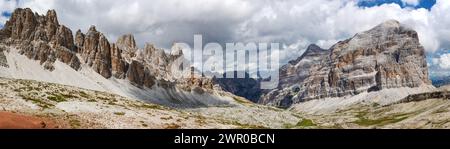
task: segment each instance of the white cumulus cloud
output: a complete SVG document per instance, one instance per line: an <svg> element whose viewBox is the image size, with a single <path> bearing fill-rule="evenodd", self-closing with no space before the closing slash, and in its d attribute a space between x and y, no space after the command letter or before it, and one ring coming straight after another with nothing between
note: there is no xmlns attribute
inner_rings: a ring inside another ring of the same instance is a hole
<svg viewBox="0 0 450 149"><path fill-rule="evenodd" d="M407 5L410 5L415 6L419 5L420 1L421 0L402 0L403 3Z"/></svg>
<svg viewBox="0 0 450 149"><path fill-rule="evenodd" d="M434 63L434 64L439 66L441 69L445 69L449 70L450 68L450 53L445 54L439 55L441 56L437 58L433 58L432 63Z"/></svg>
<svg viewBox="0 0 450 149"><path fill-rule="evenodd" d="M5 12L10 12L15 9L16 5L16 2L11 0L1 0L0 3L0 14L4 13ZM0 15L0 24L2 25L6 22L8 18L2 15Z"/></svg>

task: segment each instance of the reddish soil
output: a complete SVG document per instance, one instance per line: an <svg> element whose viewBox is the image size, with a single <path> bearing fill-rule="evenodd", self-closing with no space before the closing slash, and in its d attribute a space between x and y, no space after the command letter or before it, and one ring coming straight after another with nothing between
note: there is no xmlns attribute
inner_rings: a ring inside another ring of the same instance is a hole
<svg viewBox="0 0 450 149"><path fill-rule="evenodd" d="M19 114L8 112L0 112L0 129L38 129L59 128L59 127L56 122L53 121L45 118L42 118L34 116L30 116Z"/></svg>

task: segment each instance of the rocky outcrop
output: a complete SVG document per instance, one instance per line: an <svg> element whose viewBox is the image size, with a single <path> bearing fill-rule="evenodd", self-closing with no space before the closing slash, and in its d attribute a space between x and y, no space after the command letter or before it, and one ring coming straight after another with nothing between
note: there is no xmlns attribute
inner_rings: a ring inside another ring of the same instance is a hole
<svg viewBox="0 0 450 149"><path fill-rule="evenodd" d="M4 40L13 46L16 46L20 53L26 55L28 58L38 60L46 69L50 70L54 69L53 63L58 59L69 65L76 70L80 69L80 64L75 52L74 53L75 47L71 30L64 26L59 24L55 10L49 10L45 16L34 13L29 8L25 9L19 8L13 12L9 21L7 21L2 31Z"/></svg>
<svg viewBox="0 0 450 149"><path fill-rule="evenodd" d="M342 41L334 45L327 51L313 46L309 48L302 57L282 67L280 76L281 76L280 88L271 91L267 93L261 98L260 102L266 104L271 104L289 108L291 104L314 99L329 97L340 97L350 95L355 95L367 91L375 91L388 88L409 87L417 87L430 84L428 77L428 70L425 55L424 48L420 45L417 33L413 30L402 25L397 21L391 20L381 24L370 30L356 35L348 40Z"/></svg>
<svg viewBox="0 0 450 149"><path fill-rule="evenodd" d="M48 11L46 15L41 15L34 13L29 9L19 8L15 10L10 19L0 31L0 46L4 44L14 50L30 59L36 60L47 70L52 71L56 69L61 70L53 64L60 62L64 63L76 70L85 69L91 69L114 84L126 80L141 89L131 87L128 91L143 99L147 99L143 96L151 95L158 99L157 102L166 104L174 101L178 104L184 103L196 105L206 105L201 103L206 103L210 101L217 103L222 103L219 99L218 94L204 94L215 92L211 78L205 78L200 75L196 75L184 76L184 74L189 74L188 70L178 70L172 71L173 65L178 64L178 60L184 57L181 49L175 49L169 54L164 49L158 48L148 42L143 49L139 49L132 34L124 35L119 37L116 43L109 42L105 35L97 30L95 26L91 26L85 34L80 29L73 35L72 31L64 25L60 25L57 18L56 12L53 10ZM89 73L89 74L81 73L81 75L96 75ZM151 90L157 88L157 93ZM2 63L8 63L0 61Z"/></svg>
<svg viewBox="0 0 450 149"><path fill-rule="evenodd" d="M450 91L442 90L444 91L438 91L428 92L416 94L409 95L406 97L394 103L390 104L391 105L402 103L415 102L423 101L426 100L431 99L435 99L450 100Z"/></svg>
<svg viewBox="0 0 450 149"><path fill-rule="evenodd" d="M111 70L114 77L117 78L121 79L125 78L126 73L128 69L128 64L122 57L122 50L119 48L118 48L116 44L112 44L111 47Z"/></svg>
<svg viewBox="0 0 450 149"><path fill-rule="evenodd" d="M136 56L137 48L135 40L133 35L129 34L121 36L120 36L116 42L116 46L121 50L121 56L126 62L131 63L132 59Z"/></svg>
<svg viewBox="0 0 450 149"><path fill-rule="evenodd" d="M30 38L34 39L34 35L37 25L38 25L43 28L46 23L47 22L38 22L36 17L34 13L29 9L16 9L12 14L10 20L6 22L3 30L5 31L6 35L7 35L13 39L21 39L30 40ZM40 23L42 24L37 24Z"/></svg>
<svg viewBox="0 0 450 149"><path fill-rule="evenodd" d="M132 61L127 72L127 76L129 81L139 87L145 87L143 86L150 88L155 84L155 80L154 76L150 75L148 68L144 68L146 67L141 63L137 61Z"/></svg>
<svg viewBox="0 0 450 149"><path fill-rule="evenodd" d="M56 51L57 56L61 62L68 64L69 66L75 69L76 67L76 70L81 67L81 64L77 56L72 52L74 51L67 50L69 49L59 47L58 51L57 49Z"/></svg>
<svg viewBox="0 0 450 149"><path fill-rule="evenodd" d="M328 59L330 54L330 50L325 50L314 44L309 46L301 56L294 60L290 61L285 65L280 68L280 72L279 85L277 89L273 90L267 90L263 91L263 95L261 97L257 102L265 104L271 103L281 107L288 107L293 103L292 99L294 94L299 92L301 86L303 82L307 79L313 74L320 75L317 71L312 70L322 68L329 63ZM274 98L277 103L273 103Z"/></svg>
<svg viewBox="0 0 450 149"><path fill-rule="evenodd" d="M322 60L327 58L329 56L330 52L329 50L325 50L314 44L313 44L309 46L306 50L300 57L295 60L290 61L287 65L282 66L280 69L280 84L279 88L285 88L293 85L299 82L303 82L311 73L310 71L312 67L316 66L327 65L323 62L327 62Z"/></svg>
<svg viewBox="0 0 450 149"><path fill-rule="evenodd" d="M76 52L72 32L71 30L63 25L61 25L57 30L57 31L54 37L53 36L55 44L58 45L62 46L72 51Z"/></svg>
<svg viewBox="0 0 450 149"><path fill-rule="evenodd" d="M0 67L7 67L7 68L9 67L7 59L4 53L5 49L3 46L0 46Z"/></svg>
<svg viewBox="0 0 450 149"><path fill-rule="evenodd" d="M151 65L148 66L150 66L152 70L157 71L156 73L163 72L167 71L166 67L167 67L169 63L169 59L167 55L164 51L163 49L159 49L154 47L154 45L147 43L144 48L144 49L137 52L136 59L137 59Z"/></svg>
<svg viewBox="0 0 450 149"><path fill-rule="evenodd" d="M104 35L102 34L101 33L99 40L99 42L97 48L95 52L95 59L93 60L93 64L92 68L106 78L110 78L112 74L111 71L111 54L110 45L108 41Z"/></svg>
<svg viewBox="0 0 450 149"><path fill-rule="evenodd" d="M98 47L100 35L100 33L96 31L95 26L91 26L86 34L84 39L83 46L80 51L81 56L83 57L84 61L87 65L92 66L94 62L93 61L95 60L96 54Z"/></svg>
<svg viewBox="0 0 450 149"><path fill-rule="evenodd" d="M75 39L74 43L76 47L76 52L81 52L82 48L83 48L84 44L85 35L80 31L82 30L79 30L76 32Z"/></svg>
<svg viewBox="0 0 450 149"><path fill-rule="evenodd" d="M58 29L60 25L59 24L55 10L49 10L46 15L45 18L45 29L47 37L49 40L53 40L53 36L56 34L57 30Z"/></svg>
<svg viewBox="0 0 450 149"><path fill-rule="evenodd" d="M136 47L136 43L133 35L129 34L121 36L117 39L116 45L117 44L120 48L125 49L129 48L131 49L135 49Z"/></svg>
<svg viewBox="0 0 450 149"><path fill-rule="evenodd" d="M101 33L96 30L95 26L91 26L85 37L83 44L83 47L81 51L81 54L84 59L84 62L93 69L104 77L109 79L112 75L111 70L111 49L110 44L106 37Z"/></svg>

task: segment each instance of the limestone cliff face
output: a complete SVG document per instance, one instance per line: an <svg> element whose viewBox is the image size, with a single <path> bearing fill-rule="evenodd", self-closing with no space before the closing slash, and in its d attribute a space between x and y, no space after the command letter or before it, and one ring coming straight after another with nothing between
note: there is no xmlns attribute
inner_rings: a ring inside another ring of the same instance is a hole
<svg viewBox="0 0 450 149"><path fill-rule="evenodd" d="M122 79L126 77L127 67L128 69L128 64L122 57L122 50L119 48L118 48L116 44L112 44L111 47L111 71L114 77L117 78Z"/></svg>
<svg viewBox="0 0 450 149"><path fill-rule="evenodd" d="M85 36L86 35L82 33L81 30L77 30L77 31L75 35L74 43L76 47L76 52L81 52L82 49L80 48L83 48L84 44Z"/></svg>
<svg viewBox="0 0 450 149"><path fill-rule="evenodd" d="M135 39L133 35L129 34L125 35L123 35L118 38L116 42L116 45L119 50L120 48L121 56L126 62L131 63L133 57L134 58L136 55L136 53L138 49L136 45Z"/></svg>
<svg viewBox="0 0 450 149"><path fill-rule="evenodd" d="M88 64L90 66L97 72L106 78L110 78L112 76L111 69L111 49L109 41L108 41L104 35L96 30L95 26L91 26L84 39L83 46L81 52L84 59L84 62Z"/></svg>
<svg viewBox="0 0 450 149"><path fill-rule="evenodd" d="M31 59L39 60L44 67L49 70L54 70L53 62L58 59L77 70L80 68L80 64L79 60L76 56L72 33L71 30L58 22L56 12L53 10L48 11L46 15L40 15L31 11L31 9L24 9L18 8L13 12L9 21L7 21L1 32L3 42L16 47L20 53L25 55Z"/></svg>
<svg viewBox="0 0 450 149"><path fill-rule="evenodd" d="M280 73L280 87L263 95L259 102L265 104L271 104L284 107L288 107L292 104L309 100L328 97L340 97L348 95L355 95L367 91L375 91L388 88L411 87L417 87L424 85L431 84L428 78L428 70L425 55L424 48L420 45L417 33L413 30L402 25L397 21L391 20L381 24L370 30L356 35L348 40L342 41L334 45L328 50L323 50L314 45L307 50L303 56L296 60L282 67Z"/></svg>
<svg viewBox="0 0 450 149"><path fill-rule="evenodd" d="M330 54L329 50L325 50L314 44L311 44L306 50L300 57L295 60L289 61L289 63L280 68L280 86L281 88L285 88L304 81L311 73L309 70L316 65L327 65L323 63L321 63L323 59L326 59L329 55Z"/></svg>
<svg viewBox="0 0 450 149"><path fill-rule="evenodd" d="M6 55L5 56L4 51L6 51L4 47L2 46L0 46L0 67L4 67L9 68L9 64L8 66Z"/></svg>
<svg viewBox="0 0 450 149"><path fill-rule="evenodd" d="M178 86L189 91L191 90L202 91L198 88L213 89L211 80L200 76L194 76L183 78L178 78L172 73L171 66L177 58L183 58L182 50L176 49L169 54L162 49L157 48L148 42L142 50L137 47L133 34L121 35L115 43L110 42L105 35L97 30L95 26L91 26L85 34L79 29L74 35L70 29L63 25L59 24L56 12L53 10L48 11L46 15L41 15L34 13L28 8L26 9L18 8L12 14L10 19L0 31L0 43L16 48L20 54L24 55L31 59L38 60L43 67L50 71L54 70L54 63L58 60L70 66L76 70L80 70L82 66L86 65L105 78L126 79L132 84L140 88L147 88L151 89L154 85L164 86L166 88L174 88ZM3 49L0 58L1 65L6 65L3 54Z"/></svg>

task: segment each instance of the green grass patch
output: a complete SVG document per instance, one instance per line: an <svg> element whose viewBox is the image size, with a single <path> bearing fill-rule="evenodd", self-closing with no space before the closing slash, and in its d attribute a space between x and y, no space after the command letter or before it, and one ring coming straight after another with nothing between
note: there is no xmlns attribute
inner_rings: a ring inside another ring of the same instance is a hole
<svg viewBox="0 0 450 149"><path fill-rule="evenodd" d="M243 124L237 121L232 121L231 124L237 126L241 129L267 129L267 127L262 126L258 125L248 124Z"/></svg>
<svg viewBox="0 0 450 149"><path fill-rule="evenodd" d="M162 106L154 104L131 104L132 107L140 108L149 109L154 109L163 110L167 110Z"/></svg>
<svg viewBox="0 0 450 149"><path fill-rule="evenodd" d="M296 124L296 126L302 127L306 127L317 126L311 119L307 119L305 118L303 119Z"/></svg>
<svg viewBox="0 0 450 149"><path fill-rule="evenodd" d="M97 96L96 98L100 100L107 101L117 102L118 101L114 98L109 97Z"/></svg>
<svg viewBox="0 0 450 149"><path fill-rule="evenodd" d="M268 106L267 109L270 110L280 112L284 111L283 110L283 109L276 107Z"/></svg>
<svg viewBox="0 0 450 149"><path fill-rule="evenodd" d="M288 129L295 128L296 126L294 124L286 123L284 125L283 123L283 128Z"/></svg>
<svg viewBox="0 0 450 149"><path fill-rule="evenodd" d="M252 103L248 100L241 98L233 97L233 99L237 102L241 104L249 104Z"/></svg>
<svg viewBox="0 0 450 149"><path fill-rule="evenodd" d="M381 126L385 125L399 122L404 120L408 118L407 114L401 114L384 117L379 118L375 119L371 119L367 117L368 112L367 111L363 111L361 112L357 112L359 113L355 116L359 119L353 122L353 123L357 124L361 126Z"/></svg>
<svg viewBox="0 0 450 149"><path fill-rule="evenodd" d="M40 98L36 98L28 95L20 94L19 96L23 98L24 100L33 102L34 103L40 107L44 109L46 109L54 106L55 105L46 102L42 99Z"/></svg>
<svg viewBox="0 0 450 149"><path fill-rule="evenodd" d="M114 112L115 115L120 115L121 116L125 115L125 112Z"/></svg>
<svg viewBox="0 0 450 149"><path fill-rule="evenodd" d="M65 97L61 95L51 95L46 97L48 98L46 99L57 102L60 103L58 102L63 102L67 101Z"/></svg>
<svg viewBox="0 0 450 149"><path fill-rule="evenodd" d="M303 119L295 124L285 123L283 126L284 128L289 129L293 128L297 128L312 127L317 126L317 124L315 124L311 119L301 118Z"/></svg>
<svg viewBox="0 0 450 149"><path fill-rule="evenodd" d="M62 93L59 95L67 99L73 98L77 98L79 97L71 94L64 94Z"/></svg>

